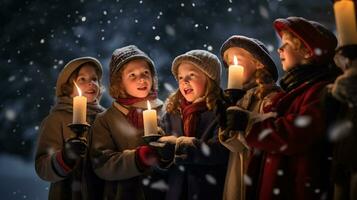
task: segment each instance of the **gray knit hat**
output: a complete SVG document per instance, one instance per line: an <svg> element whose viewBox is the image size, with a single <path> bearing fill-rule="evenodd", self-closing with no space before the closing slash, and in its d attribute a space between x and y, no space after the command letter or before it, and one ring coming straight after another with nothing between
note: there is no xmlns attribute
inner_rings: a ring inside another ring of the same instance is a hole
<svg viewBox="0 0 357 200"><path fill-rule="evenodd" d="M177 56L174 60L172 64L172 72L176 79L177 81L178 79L178 69L179 65L183 62L187 62L192 64L207 75L210 78L214 81L215 81L217 85L220 85L221 70L221 64L217 56L205 50L192 50L190 51L189 51L184 54Z"/></svg>
<svg viewBox="0 0 357 200"><path fill-rule="evenodd" d="M148 55L141 50L136 46L134 45L129 45L115 50L112 55L110 63L110 76L111 76L119 71L123 66L124 65L130 61L137 59L143 59L148 62L150 68L152 73L153 73L153 76L156 76L156 71L154 66L154 62L150 59Z"/></svg>
<svg viewBox="0 0 357 200"><path fill-rule="evenodd" d="M256 59L263 64L270 73L275 81L278 79L278 73L277 68L273 60L270 56L269 52L265 46L262 42L256 39L247 37L245 36L237 35L233 35L224 42L222 46L220 51L223 62L225 67L228 67L227 63L224 60L224 52L228 49L232 47L236 47L241 48L247 51Z"/></svg>
<svg viewBox="0 0 357 200"><path fill-rule="evenodd" d="M56 85L56 96L59 97L64 95L63 90L62 92L61 86L66 83L73 72L78 68L84 64L89 62L94 64L95 68L96 67L99 74L98 75L99 80L101 80L102 76L102 66L100 62L96 59L92 57L82 57L71 60L67 63L61 71L58 77Z"/></svg>

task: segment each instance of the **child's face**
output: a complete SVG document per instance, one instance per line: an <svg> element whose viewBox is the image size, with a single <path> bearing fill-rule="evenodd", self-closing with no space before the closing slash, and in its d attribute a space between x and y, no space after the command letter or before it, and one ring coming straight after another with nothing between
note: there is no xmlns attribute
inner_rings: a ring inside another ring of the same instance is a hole
<svg viewBox="0 0 357 200"><path fill-rule="evenodd" d="M244 70L243 75L243 84L246 83L247 83L252 79L254 78L254 74L259 66L253 61L253 58L251 54L247 51L241 48L235 47L231 47L224 52L224 60L228 65L233 65L234 63L234 56L236 56L238 61L238 64L242 66L243 66Z"/></svg>
<svg viewBox="0 0 357 200"><path fill-rule="evenodd" d="M92 65L88 64L84 64L79 71L77 78L76 77L75 82L81 90L83 96L87 97L87 102L91 102L95 101L98 97L100 91L99 88L99 83L98 76L95 69ZM76 87L74 85L73 91L71 97L77 96L79 95Z"/></svg>
<svg viewBox="0 0 357 200"><path fill-rule="evenodd" d="M147 97L150 92L152 88L153 81L152 76L149 65L148 64L145 60L137 59L139 60L135 60L131 61L123 66L125 67L122 74L122 83L124 87L125 92L131 96L133 97L142 98Z"/></svg>
<svg viewBox="0 0 357 200"><path fill-rule="evenodd" d="M305 53L304 53L296 48L293 43L293 42L290 37L286 34L283 33L282 36L282 44L279 48L278 51L279 55L282 65L284 71L288 71L288 70L293 68L298 65L301 64L305 63L306 59L309 56Z"/></svg>
<svg viewBox="0 0 357 200"><path fill-rule="evenodd" d="M203 97L205 93L206 89L207 79L206 75L196 67L193 65L189 63L184 62L179 65L178 69L178 73L179 87L181 93L188 102L193 102L200 97Z"/></svg>

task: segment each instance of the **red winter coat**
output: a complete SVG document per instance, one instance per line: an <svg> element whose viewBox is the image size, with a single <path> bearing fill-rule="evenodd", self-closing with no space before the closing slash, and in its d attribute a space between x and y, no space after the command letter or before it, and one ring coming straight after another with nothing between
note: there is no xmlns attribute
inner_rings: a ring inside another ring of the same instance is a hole
<svg viewBox="0 0 357 200"><path fill-rule="evenodd" d="M331 164L330 147L326 140L326 132L325 115L320 104L320 98L322 90L328 82L326 80L312 83L304 83L287 93L283 93L279 94L273 104L278 114L277 118L271 118L255 123L246 139L249 145L263 152L263 158L261 166L248 166L259 168L260 173L257 191L258 199L263 200L277 199L302 200L329 199L324 197L330 196L326 193L330 190L330 168Z"/></svg>

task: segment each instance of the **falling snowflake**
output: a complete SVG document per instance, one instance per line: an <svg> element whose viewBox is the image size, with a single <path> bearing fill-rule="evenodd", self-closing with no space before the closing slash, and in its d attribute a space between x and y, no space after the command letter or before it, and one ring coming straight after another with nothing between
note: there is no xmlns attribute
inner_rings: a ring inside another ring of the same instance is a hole
<svg viewBox="0 0 357 200"><path fill-rule="evenodd" d="M314 51L314 53L318 56L322 55L322 50L319 48L315 48Z"/></svg>
<svg viewBox="0 0 357 200"><path fill-rule="evenodd" d="M137 23L139 22L138 19L135 19L134 22Z"/></svg>
<svg viewBox="0 0 357 200"><path fill-rule="evenodd" d="M284 173L283 170L279 169L277 172L277 173L279 176L283 176Z"/></svg>
<svg viewBox="0 0 357 200"><path fill-rule="evenodd" d="M226 10L229 12L233 11L232 10L232 8L230 7Z"/></svg>
<svg viewBox="0 0 357 200"><path fill-rule="evenodd" d="M331 128L328 132L329 132L329 139L332 141L336 141L347 136L351 131L351 130L353 127L353 123L350 121L339 121L341 122L336 122Z"/></svg>
<svg viewBox="0 0 357 200"><path fill-rule="evenodd" d="M196 6L195 3L192 3L192 7L195 7Z"/></svg>
<svg viewBox="0 0 357 200"><path fill-rule="evenodd" d="M200 24L195 24L194 26L196 29L199 25Z"/></svg>
<svg viewBox="0 0 357 200"><path fill-rule="evenodd" d="M146 178L142 180L142 184L146 186L148 186L150 182L151 181L147 178Z"/></svg>
<svg viewBox="0 0 357 200"><path fill-rule="evenodd" d="M10 109L9 109L5 111L5 116L7 120L12 121L16 118L16 114L14 110Z"/></svg>
<svg viewBox="0 0 357 200"><path fill-rule="evenodd" d="M105 9L103 12L103 15L107 15L107 11Z"/></svg>
<svg viewBox="0 0 357 200"><path fill-rule="evenodd" d="M210 51L214 50L213 49L213 48L210 44L208 47L207 45L207 50Z"/></svg>
<svg viewBox="0 0 357 200"><path fill-rule="evenodd" d="M84 15L82 18L81 16L81 21L84 22L86 21L86 17Z"/></svg>
<svg viewBox="0 0 357 200"><path fill-rule="evenodd" d="M269 44L266 45L268 50L270 53L274 51L274 49L275 49L273 45Z"/></svg>
<svg viewBox="0 0 357 200"><path fill-rule="evenodd" d="M45 39L41 39L40 42L42 44L46 43L45 42Z"/></svg>
<svg viewBox="0 0 357 200"><path fill-rule="evenodd" d="M278 188L274 188L273 191L274 196L275 195L279 195L280 193L280 189Z"/></svg>
<svg viewBox="0 0 357 200"><path fill-rule="evenodd" d="M9 82L13 82L16 78L16 76L12 75L14 76L10 76L8 79Z"/></svg>
<svg viewBox="0 0 357 200"><path fill-rule="evenodd" d="M273 132L271 129L265 129L259 134L258 139L260 141L264 139L264 138Z"/></svg>
<svg viewBox="0 0 357 200"><path fill-rule="evenodd" d="M166 25L165 28L166 33L171 36L175 36L176 32L174 28L172 26L168 25Z"/></svg>
<svg viewBox="0 0 357 200"><path fill-rule="evenodd" d="M154 26L152 26L152 29L155 30L157 28Z"/></svg>
<svg viewBox="0 0 357 200"><path fill-rule="evenodd" d="M245 185L250 186L252 185L252 181L251 177L246 174L245 175L244 173L243 178Z"/></svg>
<svg viewBox="0 0 357 200"><path fill-rule="evenodd" d="M184 172L185 171L185 167L183 165L179 165L178 167L180 171Z"/></svg>
<svg viewBox="0 0 357 200"><path fill-rule="evenodd" d="M279 150L280 151L282 152L283 151L287 149L288 145L285 144L281 146Z"/></svg>
<svg viewBox="0 0 357 200"><path fill-rule="evenodd" d="M201 145L201 150L203 154L204 155L208 157L210 154L210 150L209 146L205 143L203 142Z"/></svg>
<svg viewBox="0 0 357 200"><path fill-rule="evenodd" d="M155 36L155 40L159 41L160 40L160 36L156 35L158 36Z"/></svg>
<svg viewBox="0 0 357 200"><path fill-rule="evenodd" d="M180 6L183 7L186 5L183 3L181 3Z"/></svg>
<svg viewBox="0 0 357 200"><path fill-rule="evenodd" d="M319 190L318 188L313 191L317 194L321 193L320 192L320 188Z"/></svg>
<svg viewBox="0 0 357 200"><path fill-rule="evenodd" d="M208 174L206 174L205 177L208 183L213 184L211 185L216 185L216 180L212 175Z"/></svg>
<svg viewBox="0 0 357 200"><path fill-rule="evenodd" d="M305 187L310 187L311 185L308 181L306 184L305 182Z"/></svg>
<svg viewBox="0 0 357 200"><path fill-rule="evenodd" d="M164 85L164 87L169 93L173 93L175 90L173 86L169 83L166 82L162 85Z"/></svg>
<svg viewBox="0 0 357 200"><path fill-rule="evenodd" d="M300 115L302 116L298 116L294 121L294 124L295 126L300 128L304 128L311 124L312 119L311 116L304 115Z"/></svg>
<svg viewBox="0 0 357 200"><path fill-rule="evenodd" d="M162 191L166 191L170 188L169 187L165 182L166 181L160 180L156 182L153 182L150 187L153 189L159 190Z"/></svg>
<svg viewBox="0 0 357 200"><path fill-rule="evenodd" d="M266 8L263 6L259 6L259 10L260 14L263 18L268 19L269 17L269 13L267 9L268 8Z"/></svg>
<svg viewBox="0 0 357 200"><path fill-rule="evenodd" d="M63 63L63 60L59 60L58 63L60 65L64 64Z"/></svg>

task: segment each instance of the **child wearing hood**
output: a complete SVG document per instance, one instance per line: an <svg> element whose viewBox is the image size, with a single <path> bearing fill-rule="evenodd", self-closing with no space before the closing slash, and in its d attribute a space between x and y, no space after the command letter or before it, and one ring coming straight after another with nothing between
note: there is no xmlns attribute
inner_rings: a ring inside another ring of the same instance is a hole
<svg viewBox="0 0 357 200"><path fill-rule="evenodd" d="M105 180L104 199L156 199L160 198L160 193L157 193L151 188L149 183L152 177L151 170L157 163L158 157L155 150L145 144L141 136L144 136L143 121L143 110L147 110L147 100L151 104L151 108L159 110L163 103L157 97L157 75L153 61L142 51L134 45L130 45L115 50L112 55L110 66L110 94L114 101L111 107L97 117L93 126L93 143L91 149L91 157L95 173L101 178Z"/></svg>
<svg viewBox="0 0 357 200"><path fill-rule="evenodd" d="M218 136L218 125L214 110L216 106L216 102L220 97L220 87L221 65L217 57L213 54L204 50L192 50L175 58L172 64L172 72L178 82L179 89L175 92L167 99L165 111L161 119L161 125L164 131L168 135L159 139L159 142L166 144L163 149L158 150L161 156L161 161L167 163L168 169L168 188L166 199L170 200L181 199L221 199L223 194L223 187L228 155L228 151L219 143Z"/></svg>
<svg viewBox="0 0 357 200"><path fill-rule="evenodd" d="M100 63L97 59L90 57L80 57L67 63L58 76L56 87L56 94L57 100L56 104L52 109L49 115L43 120L41 124L35 159L35 166L38 176L44 180L51 182L48 199L61 199L65 200L76 199L96 199L102 196L101 180L96 177L92 170L91 164L87 157L87 146L91 141L87 133L86 138L78 139L74 138L74 132L67 126L72 123L73 113L73 97L78 96L78 92L74 84L78 85L83 94L87 99L87 111L86 122L92 124L96 115L105 110L99 103L102 91L101 79L102 77L102 67Z"/></svg>
<svg viewBox="0 0 357 200"><path fill-rule="evenodd" d="M243 88L246 92L242 99L235 103L241 107L255 113L264 113L264 108L270 105L273 97L280 89L275 83L278 77L277 69L267 49L263 43L256 39L238 35L234 35L227 39L223 44L221 48L221 56L225 67L234 64L234 58L235 56L239 64L244 67L243 80ZM260 161L261 154L253 154L253 150L246 144L244 137L247 133L241 133L235 130L231 130L231 127L220 127L220 141L230 152L227 172L225 182L223 200L238 199L245 199L245 187L253 188L256 187L254 180L251 180L252 184L246 186L247 181L245 181L250 175L250 173L260 173L258 172L247 172L248 164L255 165L255 163ZM235 121L233 124L237 124ZM230 119L231 121L235 119Z"/></svg>

